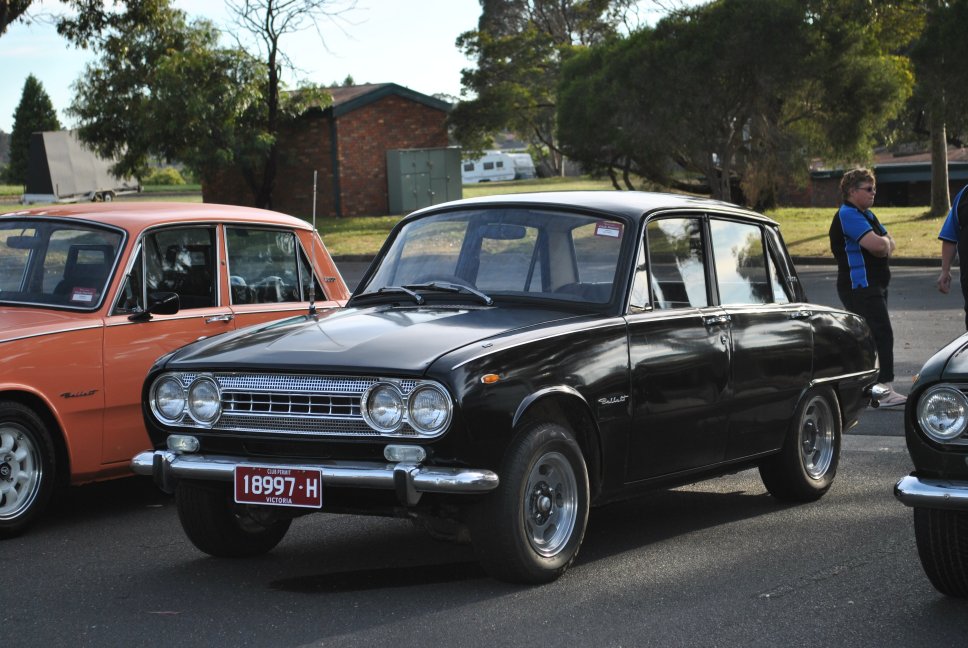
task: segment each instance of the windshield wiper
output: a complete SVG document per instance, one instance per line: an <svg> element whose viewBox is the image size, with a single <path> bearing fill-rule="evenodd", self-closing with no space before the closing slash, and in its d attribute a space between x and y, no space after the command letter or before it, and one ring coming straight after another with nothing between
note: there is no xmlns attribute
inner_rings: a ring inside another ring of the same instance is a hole
<svg viewBox="0 0 968 648"><path fill-rule="evenodd" d="M422 284L407 284L404 288L415 290L436 290L445 292L462 293L470 294L481 300L484 305L491 306L494 300L486 294L472 287L446 282L430 282Z"/></svg>
<svg viewBox="0 0 968 648"><path fill-rule="evenodd" d="M388 293L402 293L409 296L419 305L424 305L425 299L408 287L400 286L385 286L373 292L362 293L354 297L354 299L382 296Z"/></svg>

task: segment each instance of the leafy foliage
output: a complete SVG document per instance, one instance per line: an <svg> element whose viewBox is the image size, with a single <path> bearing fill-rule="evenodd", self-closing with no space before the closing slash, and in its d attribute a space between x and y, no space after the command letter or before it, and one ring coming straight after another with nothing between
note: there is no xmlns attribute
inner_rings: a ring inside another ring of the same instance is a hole
<svg viewBox="0 0 968 648"><path fill-rule="evenodd" d="M455 137L470 155L479 154L491 145L491 134L503 127L526 135L535 151L550 153L544 161L556 171L560 169L561 159L555 131L557 91L562 59L575 45L585 46L601 42L615 33L625 10L635 3L630 0L482 0L483 10L478 29L460 34L456 44L468 57L477 60L477 67L462 70L462 96L475 95L458 104L450 117Z"/></svg>
<svg viewBox="0 0 968 648"><path fill-rule="evenodd" d="M7 182L17 185L23 185L26 181L28 158L31 133L39 131L51 131L60 130L61 126L50 98L37 78L29 74L23 88L20 101L14 113L14 121L10 141L9 163L6 169Z"/></svg>
<svg viewBox="0 0 968 648"><path fill-rule="evenodd" d="M150 157L182 161L202 177L229 163L260 138L258 134L244 128L260 98L260 65L241 50L217 48L219 33L208 21L188 23L184 13L171 7L168 0L142 0L128 3L126 10L96 24L96 29L105 29L95 44L102 58L94 64L88 65L82 78L74 85L75 95L70 111L79 120L79 136L105 157L119 160L113 170L119 175L133 175L142 179L146 173ZM72 33L74 38L86 40L89 26L81 24Z"/></svg>
<svg viewBox="0 0 968 648"><path fill-rule="evenodd" d="M642 29L625 38L578 51L565 66L559 91L559 133L565 152L591 169L632 171L664 185L675 184L674 173L705 177L713 196L730 201L736 188L741 187L748 203L761 207L773 204L778 184L805 176L810 156L822 155L832 159L862 159L869 155L874 136L895 113L909 94L913 78L904 59L884 54L867 30L865 15L853 20L842 12L831 17L822 10L829 0L720 0L701 7L675 12L651 28Z"/></svg>

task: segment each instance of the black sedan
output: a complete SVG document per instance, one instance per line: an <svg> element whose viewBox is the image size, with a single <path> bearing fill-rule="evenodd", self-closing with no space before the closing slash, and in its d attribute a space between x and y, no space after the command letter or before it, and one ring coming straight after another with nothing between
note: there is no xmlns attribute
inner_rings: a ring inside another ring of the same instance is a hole
<svg viewBox="0 0 968 648"><path fill-rule="evenodd" d="M537 583L555 580L574 561L584 536L590 506L756 466L768 491L783 501L815 501L829 489L837 471L842 432L854 424L878 375L875 349L864 319L838 309L808 303L775 222L730 204L680 196L634 192L571 192L503 196L454 202L419 211L400 221L344 309L320 311L194 343L158 360L144 383L144 412L155 449L135 456L132 467L174 493L183 529L198 548L214 556L249 556L270 550L282 539L294 517L317 510L411 517L437 535L470 540L489 574L508 581Z"/></svg>
<svg viewBox="0 0 968 648"><path fill-rule="evenodd" d="M913 508L915 537L922 566L932 584L939 592L956 597L968 597L968 394L968 333L953 341L927 361L918 375L905 408L905 433L907 446L916 471L902 479L895 485L895 496L903 503Z"/></svg>

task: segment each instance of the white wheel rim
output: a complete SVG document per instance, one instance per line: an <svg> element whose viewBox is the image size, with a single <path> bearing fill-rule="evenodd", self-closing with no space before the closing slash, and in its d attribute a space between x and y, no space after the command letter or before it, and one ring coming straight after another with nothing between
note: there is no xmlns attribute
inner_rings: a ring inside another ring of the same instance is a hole
<svg viewBox="0 0 968 648"><path fill-rule="evenodd" d="M17 518L29 508L38 495L43 474L39 449L23 427L15 423L0 423L0 520L8 520Z"/></svg>
<svg viewBox="0 0 968 648"><path fill-rule="evenodd" d="M565 547L573 535L578 513L578 485L571 464L562 453L550 452L541 456L531 469L524 494L524 515L525 531L529 542L534 551L544 557L553 557Z"/></svg>

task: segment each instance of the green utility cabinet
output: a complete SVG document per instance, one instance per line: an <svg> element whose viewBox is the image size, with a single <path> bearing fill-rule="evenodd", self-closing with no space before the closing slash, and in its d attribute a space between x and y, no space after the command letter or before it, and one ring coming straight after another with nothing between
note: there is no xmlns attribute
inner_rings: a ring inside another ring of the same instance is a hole
<svg viewBox="0 0 968 648"><path fill-rule="evenodd" d="M427 149L399 149L387 150L388 205L390 214L405 214L417 209L452 200L460 199L462 195L461 160L461 149L456 147Z"/></svg>

